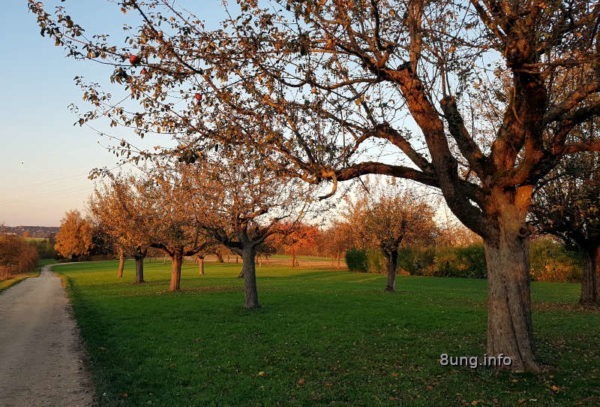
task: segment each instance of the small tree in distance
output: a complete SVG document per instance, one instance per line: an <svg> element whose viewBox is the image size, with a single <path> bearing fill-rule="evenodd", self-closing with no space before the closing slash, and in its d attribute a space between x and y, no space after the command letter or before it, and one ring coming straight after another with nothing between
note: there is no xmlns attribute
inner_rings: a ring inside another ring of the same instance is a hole
<svg viewBox="0 0 600 407"><path fill-rule="evenodd" d="M387 267L387 283L385 291L394 293L398 262L398 256L401 243L410 244L423 244L433 240L436 226L433 220L434 209L415 193L405 190L401 190L393 180L382 184L374 184L370 192L364 192L355 204L351 216L353 229L360 231L366 241L378 248L386 259Z"/></svg>
<svg viewBox="0 0 600 407"><path fill-rule="evenodd" d="M93 226L90 220L82 217L79 211L76 210L66 211L66 215L62 218L60 228L55 237L56 241L55 248L58 254L65 258L76 261L81 257L89 254L92 247L93 231Z"/></svg>

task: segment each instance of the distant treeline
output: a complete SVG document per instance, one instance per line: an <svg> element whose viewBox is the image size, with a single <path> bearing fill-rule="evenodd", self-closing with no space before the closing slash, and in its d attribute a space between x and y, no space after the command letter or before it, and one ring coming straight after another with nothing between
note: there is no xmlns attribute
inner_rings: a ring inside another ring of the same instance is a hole
<svg viewBox="0 0 600 407"><path fill-rule="evenodd" d="M23 237L42 238L51 238L57 233L59 229L58 227L36 226L18 226L12 227L8 226L0 225L0 234L11 234L17 236Z"/></svg>

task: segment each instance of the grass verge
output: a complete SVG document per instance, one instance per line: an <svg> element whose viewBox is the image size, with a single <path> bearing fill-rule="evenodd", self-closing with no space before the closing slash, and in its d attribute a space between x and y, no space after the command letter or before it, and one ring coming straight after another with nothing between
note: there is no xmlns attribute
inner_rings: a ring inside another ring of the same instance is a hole
<svg viewBox="0 0 600 407"><path fill-rule="evenodd" d="M0 281L0 292L1 292L21 282L26 279L33 277L39 277L41 270L45 265L58 263L52 259L41 259L36 271L28 273L19 274L10 279Z"/></svg>
<svg viewBox="0 0 600 407"><path fill-rule="evenodd" d="M147 284L133 285L133 265L128 263L124 280L115 279L116 262L98 262L53 267L67 279L75 312L90 358L100 406L137 405L181 406L228 405L414 405L419 406L442 405L598 405L600 401L600 350L596 343L600 333L600 312L577 307L578 284L533 283L534 321L537 355L549 368L539 376L480 368L440 366L441 353L457 356L483 356L485 352L486 313L486 282L479 280L408 277L399 277L397 294L384 294L385 276L314 269L292 270L282 266L265 266L258 269L259 294L263 308L252 313L243 309L242 280L235 278L241 265L207 263L205 276L198 278L196 266L185 265L181 293L167 293L170 264L148 263L146 270Z"/></svg>

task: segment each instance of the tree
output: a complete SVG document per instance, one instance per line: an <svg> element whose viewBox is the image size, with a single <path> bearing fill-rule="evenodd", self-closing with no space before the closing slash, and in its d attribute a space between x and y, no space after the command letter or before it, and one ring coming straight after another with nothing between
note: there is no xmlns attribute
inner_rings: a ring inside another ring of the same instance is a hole
<svg viewBox="0 0 600 407"><path fill-rule="evenodd" d="M312 248L319 233L318 227L311 225L301 223L281 222L277 227L272 240L275 246L281 246L285 251L287 253L291 254L291 264L292 268L298 266L298 264L296 256L300 250L305 249Z"/></svg>
<svg viewBox="0 0 600 407"><path fill-rule="evenodd" d="M88 255L92 247L93 231L93 226L90 220L82 217L79 211L76 210L66 211L66 215L62 218L60 228L55 237L56 241L55 248L58 254L65 258L69 258L76 262L82 256Z"/></svg>
<svg viewBox="0 0 600 407"><path fill-rule="evenodd" d="M104 35L89 37L61 7L53 18L38 1L29 0L30 10L36 14L42 30L75 57L101 60L116 65L111 80L124 86L143 108L138 112L123 108L97 86L84 84L84 95L97 109L82 117L82 122L110 112L114 125L136 126L139 133L197 134L199 144L217 139L237 147L267 152L262 163L312 183L339 182L371 173L411 179L439 189L448 205L460 221L484 239L489 281L487 354L511 356L514 370L539 370L533 351L527 244L530 233L526 221L534 185L566 155L584 151L600 151L600 142L570 142L567 136L583 122L600 113L597 21L600 4L584 1L441 1L409 0L393 2L379 0L271 1L239 0L241 12L224 21L222 30L206 31L198 17L178 10L167 0L123 1L120 6L139 15L139 26L129 36L130 43L117 47ZM573 91L557 93L555 77L562 74L574 77ZM380 158L385 150L395 150L405 158L390 162ZM583 71L582 75L568 75L573 70Z"/></svg>
<svg viewBox="0 0 600 407"><path fill-rule="evenodd" d="M117 273L118 278L122 276L125 258L128 254L134 257L136 266L135 283L140 284L144 282L144 259L153 240L156 219L153 208L144 195L144 183L138 178L132 176L128 177L122 177L110 175L106 183L97 186L89 202L90 211L97 220L115 240L119 257L119 267Z"/></svg>
<svg viewBox="0 0 600 407"><path fill-rule="evenodd" d="M267 238L276 232L276 225L283 219L290 218L295 223L303 214L310 196L305 189L299 188L295 179L283 179L273 172L261 165L259 157L250 153L241 153L226 145L218 147L226 151L219 155L201 154L201 159L192 163L183 163L178 172L189 180L193 198L191 200L195 207L196 220L208 236L242 257L242 269L240 275L244 280L245 308L255 309L260 307L256 279L255 257L264 245Z"/></svg>
<svg viewBox="0 0 600 407"><path fill-rule="evenodd" d="M360 224L356 225L356 229L362 229L369 240L375 244L381 251L387 262L387 283L385 291L395 292L395 281L398 265L398 256L401 243L406 242L414 243L419 241L422 243L433 240L433 231L437 228L433 221L434 209L413 193L399 190L393 183L389 183L382 188L368 194L364 194L362 198L363 204L359 206L359 214Z"/></svg>
<svg viewBox="0 0 600 407"><path fill-rule="evenodd" d="M557 236L566 243L577 247L585 253L586 261L582 276L580 303L587 305L600 305L600 205L598 199L600 195L600 157L589 154L582 154L577 157L565 160L552 172L548 176L536 191L534 195L534 204L531 212L533 222L541 232Z"/></svg>
<svg viewBox="0 0 600 407"><path fill-rule="evenodd" d="M185 168L185 164L181 164L178 168L159 168L151 173L146 182L145 199L149 200L154 211L153 217L157 220L151 246L160 249L170 257L172 262L171 278L169 291L178 291L180 287L182 264L185 256L194 256L211 248L216 242L202 233L203 224L199 219L206 219L201 211L206 209L195 202L193 191L195 180L189 176L193 174Z"/></svg>

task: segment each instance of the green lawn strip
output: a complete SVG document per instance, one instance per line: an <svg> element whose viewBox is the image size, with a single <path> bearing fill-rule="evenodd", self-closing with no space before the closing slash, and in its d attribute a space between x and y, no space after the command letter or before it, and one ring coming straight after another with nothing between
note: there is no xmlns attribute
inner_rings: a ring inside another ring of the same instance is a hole
<svg viewBox="0 0 600 407"><path fill-rule="evenodd" d="M518 405L597 405L600 401L600 350L596 344L600 333L600 312L577 307L578 284L533 284L535 339L541 361L552 366L538 376L479 368L440 366L439 358L442 353L458 356L482 356L485 352L486 310L486 282L481 280L404 277L398 278L398 294L384 294L385 276L320 270L292 270L283 266L258 267L259 295L263 309L251 312L243 309L242 281L236 277L241 265L206 263L206 275L200 278L194 265L184 265L181 293L167 293L170 265L159 262L146 264L146 284L133 285L133 264L128 262L124 280L117 281L115 261L53 267L66 277L77 318L90 358L100 405L329 405Z"/></svg>

